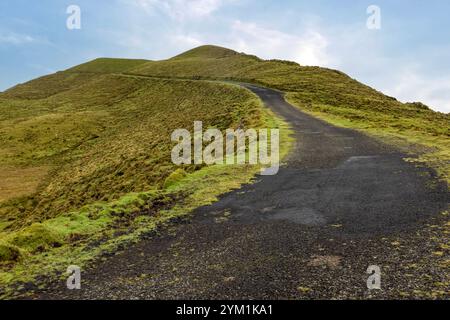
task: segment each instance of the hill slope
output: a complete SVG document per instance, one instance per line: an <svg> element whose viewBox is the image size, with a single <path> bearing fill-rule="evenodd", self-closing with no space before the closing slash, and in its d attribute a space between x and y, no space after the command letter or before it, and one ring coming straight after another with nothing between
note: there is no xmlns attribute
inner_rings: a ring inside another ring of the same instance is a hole
<svg viewBox="0 0 450 320"><path fill-rule="evenodd" d="M117 245L117 234L124 234L126 239L132 239L130 232L139 228L153 228L156 221L171 218L154 216L161 210L180 204L183 208L182 214L189 213L190 208L215 199L217 195L248 181L258 169L246 166L205 168L192 165L180 169L171 162L170 152L173 144L170 138L172 131L179 128L192 129L194 121L202 121L205 127L227 128L268 126L266 121L274 121L254 94L240 87L228 84L199 81L154 79L124 75L120 73L143 62L117 59L99 59L93 62L37 79L17 86L0 94L0 166L1 172L0 190L0 283L20 280L21 275L28 278L58 261L73 258L76 250L81 260L96 252L98 245L112 240L112 245ZM215 189L208 188L213 183L217 184Z"/></svg>
<svg viewBox="0 0 450 320"><path fill-rule="evenodd" d="M204 126L222 129L233 127L279 126L283 124L265 110L255 95L234 85L201 80L229 80L250 82L285 91L287 99L300 108L335 124L359 129L389 140L421 156L410 161L424 161L438 170L444 179L450 176L449 116L432 111L420 104L404 104L354 80L338 71L315 67L304 67L292 62L275 60L268 61L216 46L203 46L164 61L152 61L102 58L16 86L0 94L0 164L4 178L0 182L0 266L4 262L0 282L16 280L30 271L30 266L47 265L66 257L69 252L81 260L94 245L109 240L116 246L116 234L125 234L134 228L155 226L156 222L168 218L159 212L180 204L179 213L187 213L194 207L214 200L216 196L249 180L256 173L256 168L202 168L194 165L179 170L170 162L170 133L177 128L191 128L194 120L203 120ZM285 134L282 144L288 141Z"/></svg>
<svg viewBox="0 0 450 320"><path fill-rule="evenodd" d="M177 128L191 128L194 120L202 120L206 126L213 126L223 129L235 126L241 122L246 124L259 121L258 105L254 98L244 90L230 86L206 82L168 81L109 75L86 78L80 74L83 83L44 98L34 99L35 93L32 88L27 97L20 87L19 99L12 99L13 92L8 92L9 100L2 100L2 150L0 154L3 166L28 165L47 167L52 177L48 183L40 186L40 194L27 201L30 205L24 207L25 211L40 216L51 217L62 211L71 210L93 201L114 199L128 192L144 190L160 185L168 174L175 169L170 160L170 133ZM70 201L61 201L66 195L70 195Z"/></svg>

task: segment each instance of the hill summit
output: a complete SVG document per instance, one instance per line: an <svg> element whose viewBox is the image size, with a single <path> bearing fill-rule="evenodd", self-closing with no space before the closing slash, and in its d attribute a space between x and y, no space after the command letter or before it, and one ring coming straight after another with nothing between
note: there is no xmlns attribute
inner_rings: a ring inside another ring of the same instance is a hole
<svg viewBox="0 0 450 320"><path fill-rule="evenodd" d="M218 46L212 45L204 45L192 49L187 51L172 58L172 59L189 58L214 58L218 59L232 56L239 55L239 53L233 50L226 48Z"/></svg>

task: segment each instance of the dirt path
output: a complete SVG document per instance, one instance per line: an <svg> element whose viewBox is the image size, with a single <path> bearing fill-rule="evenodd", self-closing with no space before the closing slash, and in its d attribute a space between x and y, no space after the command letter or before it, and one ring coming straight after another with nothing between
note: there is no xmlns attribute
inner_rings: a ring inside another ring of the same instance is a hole
<svg viewBox="0 0 450 320"><path fill-rule="evenodd" d="M188 220L171 226L99 264L95 268L82 272L82 290L68 291L62 281L37 294L34 298L101 299L157 299L180 298L223 299L270 298L274 299L327 298L397 297L400 290L426 286L426 282L415 282L403 274L402 265L419 261L431 250L415 236L430 218L437 216L450 203L446 185L434 184L434 188L426 187L435 176L431 170L416 167L403 161L404 155L355 131L337 128L305 114L288 104L279 92L245 85L253 91L276 113L291 123L298 143L276 176L258 176L258 182L226 195L214 205L201 208ZM369 292L366 285L368 265L380 265L383 271L381 291ZM397 251L386 245L386 239L400 238L410 243L408 248Z"/></svg>

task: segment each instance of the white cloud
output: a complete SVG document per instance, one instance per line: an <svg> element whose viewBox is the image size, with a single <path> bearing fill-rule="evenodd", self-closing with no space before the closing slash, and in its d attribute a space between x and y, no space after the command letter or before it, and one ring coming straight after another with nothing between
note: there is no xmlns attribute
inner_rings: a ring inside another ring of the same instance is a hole
<svg viewBox="0 0 450 320"><path fill-rule="evenodd" d="M186 50L205 44L200 38L198 35L184 34L177 34L170 37L171 42L174 47L180 50Z"/></svg>
<svg viewBox="0 0 450 320"><path fill-rule="evenodd" d="M29 35L24 34L8 33L6 34L0 34L0 44L4 43L7 44L18 45L32 43L37 41L36 39Z"/></svg>
<svg viewBox="0 0 450 320"><path fill-rule="evenodd" d="M311 28L303 32L301 36L287 33L272 29L263 27L257 24L238 21L234 21L231 28L232 32L232 39L229 44L233 49L256 55L266 59L283 59L295 61L303 65L328 65L331 59L327 53L328 42L327 38L317 31Z"/></svg>
<svg viewBox="0 0 450 320"><path fill-rule="evenodd" d="M435 110L446 113L450 113L450 77L428 77L411 67L400 73L391 88L387 88L385 92L396 97L403 102L419 101L424 103Z"/></svg>
<svg viewBox="0 0 450 320"><path fill-rule="evenodd" d="M225 4L233 2L236 0L125 0L151 13L158 11L165 13L173 19L178 20L193 19L208 16Z"/></svg>

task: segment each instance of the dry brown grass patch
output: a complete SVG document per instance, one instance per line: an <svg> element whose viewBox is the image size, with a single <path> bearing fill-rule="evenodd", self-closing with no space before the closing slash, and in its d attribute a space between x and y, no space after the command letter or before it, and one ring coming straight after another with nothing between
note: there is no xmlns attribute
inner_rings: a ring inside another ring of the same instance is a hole
<svg viewBox="0 0 450 320"><path fill-rule="evenodd" d="M9 167L0 167L0 202L14 198L29 195L35 192L39 184L48 172L49 168L44 166L24 168Z"/></svg>

